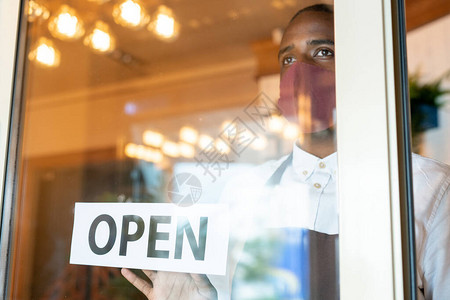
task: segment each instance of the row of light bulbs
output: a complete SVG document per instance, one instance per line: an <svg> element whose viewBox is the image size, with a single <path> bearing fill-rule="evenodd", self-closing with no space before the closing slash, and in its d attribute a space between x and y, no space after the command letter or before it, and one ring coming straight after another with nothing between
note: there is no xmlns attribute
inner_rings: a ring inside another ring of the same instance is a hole
<svg viewBox="0 0 450 300"><path fill-rule="evenodd" d="M178 36L179 30L179 24L176 20L172 10L166 6L160 5L151 18L142 5L138 0L125 0L113 6L113 18L116 23L127 28L138 29L147 25L147 29L155 34L155 36L163 40L173 40ZM67 5L62 5L54 16L50 17L50 13L46 7L33 0L28 3L28 17L31 22L40 18L45 20L49 18L48 29L52 36L61 40L68 41L79 40L85 33L85 26L75 9ZM96 21L92 29L88 31L83 40L84 44L99 53L109 53L115 49L116 43L116 39L107 23L100 21ZM41 37L37 42L30 52L29 59L37 62L42 65L49 67L55 67L59 65L60 59L60 52L55 46L53 42L49 39Z"/></svg>
<svg viewBox="0 0 450 300"><path fill-rule="evenodd" d="M134 143L129 143L125 146L124 153L127 157L134 158L158 164L162 163L165 157L177 158L181 157L188 158L193 158L195 155L195 146L202 150L208 148L212 143L220 153L228 154L231 150L227 144L220 138L215 139L208 135L199 133L196 129L188 126L183 126L179 132L179 141L175 142L167 139L164 135L158 132L150 130L145 130L142 136L143 145L139 145ZM269 131L275 134L280 134L286 139L293 140L299 137L299 131L297 126L288 122L283 118L279 116L271 116L268 120L268 127ZM259 151L264 150L268 144L267 138L263 136L259 136L250 146L254 150ZM221 130L230 130L231 121L224 121L221 126Z"/></svg>

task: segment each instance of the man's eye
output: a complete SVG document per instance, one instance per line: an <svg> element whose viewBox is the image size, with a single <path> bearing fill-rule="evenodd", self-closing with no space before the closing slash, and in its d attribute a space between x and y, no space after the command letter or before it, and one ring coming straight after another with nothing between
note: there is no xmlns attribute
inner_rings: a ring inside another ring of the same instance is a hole
<svg viewBox="0 0 450 300"><path fill-rule="evenodd" d="M316 52L315 57L334 57L334 52L328 49L320 49Z"/></svg>
<svg viewBox="0 0 450 300"><path fill-rule="evenodd" d="M296 59L293 57L286 57L284 58L283 58L282 62L283 66L287 65L291 65L296 62Z"/></svg>

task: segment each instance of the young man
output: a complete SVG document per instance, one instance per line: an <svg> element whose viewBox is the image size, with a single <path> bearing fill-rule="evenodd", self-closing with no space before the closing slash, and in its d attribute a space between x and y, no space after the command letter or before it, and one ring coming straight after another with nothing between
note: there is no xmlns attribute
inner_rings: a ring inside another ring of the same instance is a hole
<svg viewBox="0 0 450 300"><path fill-rule="evenodd" d="M297 252L307 253L309 261L299 274L292 263L299 263L294 260L288 268L282 267L286 274L294 274L294 282L308 285L305 292L304 286L288 296L284 293L282 298L304 297L308 299L339 299L339 293L337 284L336 249L338 229L338 213L336 193L336 174L337 162L333 110L335 106L334 83L334 30L332 6L316 5L300 10L289 23L280 45L279 60L281 68L281 92L279 104L284 116L299 126L302 136L296 143L291 154L275 162L268 162L245 176L245 180L240 179L230 183L224 194L225 201L229 202L234 212L233 220L239 220L230 231L232 235L227 276L222 277L175 273L144 271L151 282L139 278L125 268L122 272L124 276L150 299L228 299L233 293L233 289L239 289L246 271L244 257L260 257L258 253L247 252L246 248L256 236L289 236L293 231L296 236L306 237L307 243L299 242L293 246ZM419 299L446 299L450 293L450 170L448 166L415 155L413 159L417 264ZM269 256L288 257L290 248L283 246L282 250L278 249L271 252ZM272 260L266 270L280 270L280 258L275 266ZM262 285L271 284L280 285L279 280L275 279ZM252 218L244 217L244 212L253 212ZM271 244L261 244L260 248ZM239 294L234 294L238 300Z"/></svg>

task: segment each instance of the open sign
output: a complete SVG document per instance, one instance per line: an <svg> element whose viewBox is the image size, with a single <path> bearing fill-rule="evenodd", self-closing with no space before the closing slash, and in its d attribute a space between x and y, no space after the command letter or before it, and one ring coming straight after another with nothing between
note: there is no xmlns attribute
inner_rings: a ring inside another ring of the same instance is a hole
<svg viewBox="0 0 450 300"><path fill-rule="evenodd" d="M228 207L218 204L199 204L189 207L179 207L172 204L126 203L76 203L72 241L70 263L75 264L145 269L220 275L225 275L229 231Z"/></svg>

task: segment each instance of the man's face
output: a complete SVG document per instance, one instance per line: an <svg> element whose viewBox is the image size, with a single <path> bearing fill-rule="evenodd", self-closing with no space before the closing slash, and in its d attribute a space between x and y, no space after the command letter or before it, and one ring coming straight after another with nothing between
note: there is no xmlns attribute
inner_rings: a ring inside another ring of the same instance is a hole
<svg viewBox="0 0 450 300"><path fill-rule="evenodd" d="M281 69L281 77L291 65L296 62L301 62L318 66L334 72L335 68L334 53L334 25L333 14L324 12L307 11L302 13L293 20L287 28L283 36L280 46L279 57L279 61Z"/></svg>

